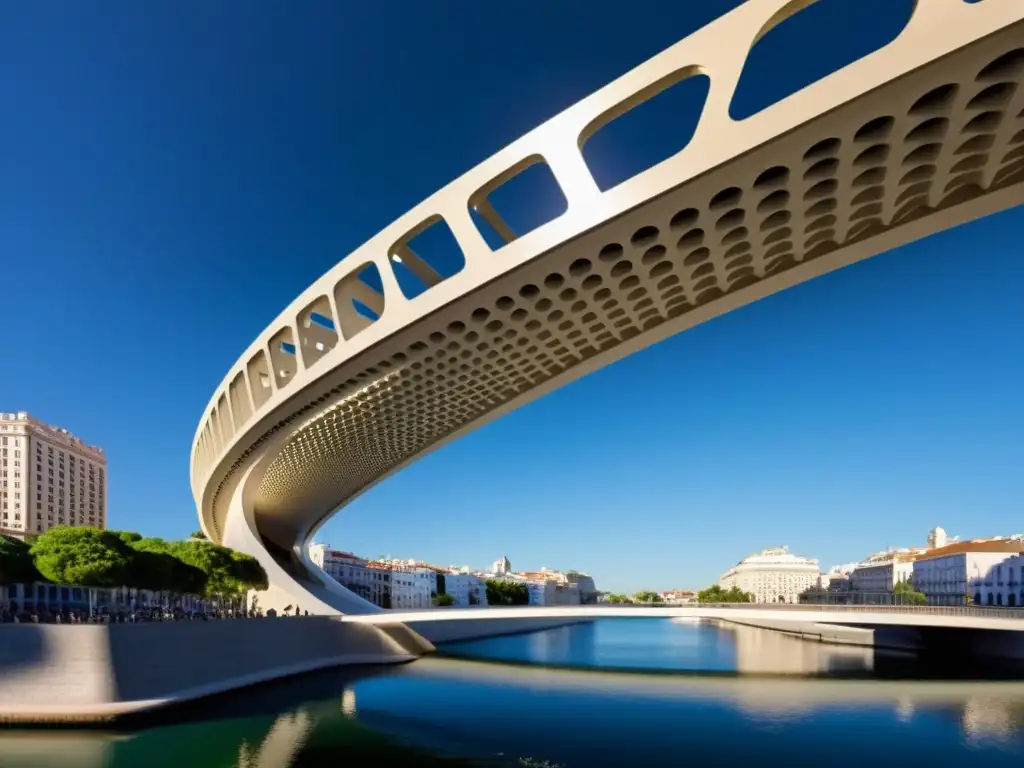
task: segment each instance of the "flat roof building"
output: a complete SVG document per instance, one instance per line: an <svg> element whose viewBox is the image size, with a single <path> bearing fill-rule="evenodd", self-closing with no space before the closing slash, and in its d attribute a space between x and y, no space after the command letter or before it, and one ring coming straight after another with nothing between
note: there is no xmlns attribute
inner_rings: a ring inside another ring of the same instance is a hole
<svg viewBox="0 0 1024 768"><path fill-rule="evenodd" d="M52 426L32 417L27 412L0 412L0 533L22 538L27 534L40 534L58 525L107 527L107 482L105 453L101 448L87 444L64 429Z"/></svg>

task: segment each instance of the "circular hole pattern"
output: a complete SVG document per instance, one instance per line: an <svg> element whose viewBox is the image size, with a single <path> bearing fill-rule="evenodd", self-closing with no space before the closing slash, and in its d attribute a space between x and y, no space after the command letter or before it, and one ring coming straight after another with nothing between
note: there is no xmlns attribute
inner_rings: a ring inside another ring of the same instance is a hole
<svg viewBox="0 0 1024 768"><path fill-rule="evenodd" d="M916 101L909 111L909 114L914 116L924 114L929 114L944 111L951 106L959 89L957 84L950 83L939 86L930 91Z"/></svg>
<svg viewBox="0 0 1024 768"><path fill-rule="evenodd" d="M653 226L646 226L637 230L633 235L631 239L632 244L637 247L645 247L655 242L659 236L659 230Z"/></svg>
<svg viewBox="0 0 1024 768"><path fill-rule="evenodd" d="M890 116L880 116L866 123L858 129L854 136L854 142L874 142L883 140L888 137L895 123L894 118Z"/></svg>
<svg viewBox="0 0 1024 768"><path fill-rule="evenodd" d="M753 189L772 189L778 187L783 186L788 182L790 173L788 167L781 166L774 166L762 172L755 180L753 184Z"/></svg>
<svg viewBox="0 0 1024 768"><path fill-rule="evenodd" d="M741 200L742 196L742 191L736 187L729 187L717 193L710 201L709 206L712 210L730 208L737 206Z"/></svg>
<svg viewBox="0 0 1024 768"><path fill-rule="evenodd" d="M676 213L672 218L670 222L670 229L675 230L682 230L690 228L699 220L699 210L692 208L686 208Z"/></svg>
<svg viewBox="0 0 1024 768"><path fill-rule="evenodd" d="M837 155L840 149L842 143L840 139L832 137L821 140L815 144L805 152L803 159L808 162L812 162L827 157L831 157Z"/></svg>
<svg viewBox="0 0 1024 768"><path fill-rule="evenodd" d="M593 265L589 259L581 258L574 261L569 267L569 272L571 276L577 277L585 275L591 271Z"/></svg>

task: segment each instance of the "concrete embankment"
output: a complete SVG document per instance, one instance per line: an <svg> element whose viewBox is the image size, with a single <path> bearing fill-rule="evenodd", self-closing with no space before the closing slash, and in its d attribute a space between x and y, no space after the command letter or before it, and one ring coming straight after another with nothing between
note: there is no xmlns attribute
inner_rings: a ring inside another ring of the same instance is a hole
<svg viewBox="0 0 1024 768"><path fill-rule="evenodd" d="M715 620L725 624L732 624L775 631L810 641L830 644L905 650L918 650L921 645L920 634L912 628L895 627L873 628L865 628L809 622L778 621L767 619L745 619L741 620Z"/></svg>
<svg viewBox="0 0 1024 768"><path fill-rule="evenodd" d="M296 619L234 620L118 625L43 625L25 624L0 626L0 723L66 723L101 722L300 673L343 665L390 664L407 662L432 649L429 643L407 632L385 633L372 626L349 624L330 617Z"/></svg>

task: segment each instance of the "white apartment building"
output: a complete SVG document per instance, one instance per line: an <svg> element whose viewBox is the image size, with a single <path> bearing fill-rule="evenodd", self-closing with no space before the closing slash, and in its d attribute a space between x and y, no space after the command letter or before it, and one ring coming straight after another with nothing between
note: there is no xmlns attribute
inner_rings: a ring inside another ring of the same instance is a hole
<svg viewBox="0 0 1024 768"><path fill-rule="evenodd" d="M391 609L426 609L432 607L432 599L438 590L438 570L425 565L411 561L407 564L389 563L392 571L391 582Z"/></svg>
<svg viewBox="0 0 1024 768"><path fill-rule="evenodd" d="M756 603L780 602L797 603L799 595L807 589L818 585L820 573L818 560L796 556L790 553L787 547L767 548L742 560L720 577L717 584L726 591L736 585L740 590L753 594Z"/></svg>
<svg viewBox="0 0 1024 768"><path fill-rule="evenodd" d="M24 412L8 413L0 411L0 533L22 538L27 534L38 534L58 525L107 527L107 493L106 458L103 449L85 443L65 430L44 423Z"/></svg>
<svg viewBox="0 0 1024 768"><path fill-rule="evenodd" d="M453 597L455 606L468 606L473 605L484 606L488 604L486 592L486 585L485 580L476 575L468 573L450 573L443 574L444 589L445 593Z"/></svg>
<svg viewBox="0 0 1024 768"><path fill-rule="evenodd" d="M581 604L583 595L579 583L570 581L566 574L560 572L543 569L537 572L525 572L513 574L509 576L526 583L529 596L529 606L576 605Z"/></svg>
<svg viewBox="0 0 1024 768"><path fill-rule="evenodd" d="M351 591L376 605L383 607L390 607L392 588L392 574L390 566L368 561L351 553L334 550L327 544L312 544L309 548L310 559L332 578Z"/></svg>
<svg viewBox="0 0 1024 768"><path fill-rule="evenodd" d="M913 581L915 589L923 593L932 605L962 605L968 597L975 605L990 606L1024 606L1024 540L1019 537L1001 538L961 541L931 550L914 561Z"/></svg>
<svg viewBox="0 0 1024 768"><path fill-rule="evenodd" d="M850 573L850 586L853 591L861 593L882 595L884 593L892 593L896 584L912 581L914 568L913 555L897 553L881 553L856 566Z"/></svg>

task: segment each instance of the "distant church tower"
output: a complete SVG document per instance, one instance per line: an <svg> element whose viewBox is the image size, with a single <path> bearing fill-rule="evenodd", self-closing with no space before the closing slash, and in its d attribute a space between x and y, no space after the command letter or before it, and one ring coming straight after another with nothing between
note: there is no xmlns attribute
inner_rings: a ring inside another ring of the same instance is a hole
<svg viewBox="0 0 1024 768"><path fill-rule="evenodd" d="M511 564L509 559L507 556L503 556L503 558L494 562L492 565L492 572L499 575L508 575L511 571Z"/></svg>
<svg viewBox="0 0 1024 768"><path fill-rule="evenodd" d="M948 542L948 537L946 531L940 527L936 527L929 532L927 542L928 540L928 548L931 549L939 548L947 546Z"/></svg>

